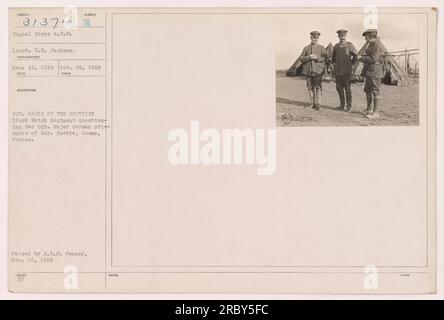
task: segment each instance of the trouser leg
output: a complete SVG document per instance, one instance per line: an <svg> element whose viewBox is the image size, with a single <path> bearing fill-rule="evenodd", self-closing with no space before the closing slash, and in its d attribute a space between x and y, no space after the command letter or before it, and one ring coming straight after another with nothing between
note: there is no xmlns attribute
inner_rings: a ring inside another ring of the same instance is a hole
<svg viewBox="0 0 444 320"><path fill-rule="evenodd" d="M352 106L352 97L351 86L351 82L350 77L346 77L344 82L345 92L347 104L347 109L350 110L351 110Z"/></svg>
<svg viewBox="0 0 444 320"><path fill-rule="evenodd" d="M342 76L337 76L336 79L336 89L339 96L340 102L340 106L343 107L345 106L345 102L344 89L343 85Z"/></svg>
<svg viewBox="0 0 444 320"><path fill-rule="evenodd" d="M371 81L369 78L365 78L364 91L366 95L366 99L367 105L365 111L364 109L364 113L371 114L373 111L372 105L373 99L373 97L371 85Z"/></svg>

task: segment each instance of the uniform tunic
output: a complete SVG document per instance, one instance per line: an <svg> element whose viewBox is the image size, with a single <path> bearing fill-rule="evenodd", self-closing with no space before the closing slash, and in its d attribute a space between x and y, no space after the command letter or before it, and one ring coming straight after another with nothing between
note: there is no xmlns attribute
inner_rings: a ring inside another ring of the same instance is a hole
<svg viewBox="0 0 444 320"><path fill-rule="evenodd" d="M357 52L354 46L351 42L345 42L343 43L339 42L334 46L332 54L332 60L335 64L335 76L351 75L352 73L353 57Z"/></svg>
<svg viewBox="0 0 444 320"><path fill-rule="evenodd" d="M364 68L362 74L363 77L368 78L374 78L383 79L383 73L382 69L383 65L383 57L386 53L384 47L378 39L374 42L370 42L364 54L360 59L364 64Z"/></svg>
<svg viewBox="0 0 444 320"><path fill-rule="evenodd" d="M304 48L300 56L300 60L303 64L302 69L302 74L309 76L322 75L324 71L325 63L328 58L327 50L321 45L317 44L310 44ZM312 54L316 54L317 58L316 60L311 60L308 56Z"/></svg>

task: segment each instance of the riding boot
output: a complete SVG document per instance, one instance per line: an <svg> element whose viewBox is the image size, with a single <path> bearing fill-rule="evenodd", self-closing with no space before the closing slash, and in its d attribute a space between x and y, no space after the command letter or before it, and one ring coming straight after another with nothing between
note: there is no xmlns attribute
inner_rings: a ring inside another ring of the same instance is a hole
<svg viewBox="0 0 444 320"><path fill-rule="evenodd" d="M313 109L318 110L318 101L317 97L318 98L316 90L316 88L314 88L312 89L313 97Z"/></svg>
<svg viewBox="0 0 444 320"><path fill-rule="evenodd" d="M379 118L380 101L380 96L375 96L374 99L374 105L372 114L370 114L366 117L373 119Z"/></svg>
<svg viewBox="0 0 444 320"><path fill-rule="evenodd" d="M310 105L313 109L315 105L314 104L314 94L313 89L309 89L308 91L310 100Z"/></svg>
<svg viewBox="0 0 444 320"><path fill-rule="evenodd" d="M346 110L349 112L351 112L352 106L352 97L351 92L346 92L346 97L347 105Z"/></svg>
<svg viewBox="0 0 444 320"><path fill-rule="evenodd" d="M322 89L320 88L315 88L316 101L317 105L316 110L320 110L321 109L321 105Z"/></svg>
<svg viewBox="0 0 444 320"><path fill-rule="evenodd" d="M373 112L372 104L373 98L371 93L366 93L367 107L364 111L365 114L372 114Z"/></svg>
<svg viewBox="0 0 444 320"><path fill-rule="evenodd" d="M344 109L345 105L345 99L344 92L341 88L340 90L337 90L339 96L340 102L340 106L337 107L337 109Z"/></svg>

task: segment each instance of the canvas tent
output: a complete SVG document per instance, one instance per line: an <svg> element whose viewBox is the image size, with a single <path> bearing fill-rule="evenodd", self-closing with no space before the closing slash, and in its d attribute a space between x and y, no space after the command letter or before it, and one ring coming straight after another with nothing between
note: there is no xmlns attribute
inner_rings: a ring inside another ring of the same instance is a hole
<svg viewBox="0 0 444 320"><path fill-rule="evenodd" d="M288 77L292 77L301 75L302 71L302 63L300 60L300 58L298 58L291 66L286 72L286 76Z"/></svg>
<svg viewBox="0 0 444 320"><path fill-rule="evenodd" d="M384 46L384 49L387 53L384 59L384 65L383 70L384 74L383 83L393 85L403 86L413 84L407 73L395 60L393 56L392 57L381 41L381 45Z"/></svg>
<svg viewBox="0 0 444 320"><path fill-rule="evenodd" d="M330 42L326 48L327 53L330 59L332 56L333 50L333 46L331 42Z"/></svg>
<svg viewBox="0 0 444 320"><path fill-rule="evenodd" d="M334 77L334 71L333 67L329 62L326 66L324 76L325 80L332 81ZM333 46L331 42L330 42L326 48L327 54L329 58L330 59L331 59L333 51Z"/></svg>

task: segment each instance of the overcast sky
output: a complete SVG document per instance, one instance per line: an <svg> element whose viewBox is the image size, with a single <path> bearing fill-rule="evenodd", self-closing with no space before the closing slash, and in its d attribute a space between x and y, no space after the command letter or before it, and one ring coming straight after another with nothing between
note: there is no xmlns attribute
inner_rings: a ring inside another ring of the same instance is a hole
<svg viewBox="0 0 444 320"><path fill-rule="evenodd" d="M365 41L361 34L364 30L364 21L365 15L357 14L312 14L308 15L281 15L276 17L275 31L276 47L276 69L288 69L300 54L304 46L310 43L310 32L317 29L321 34L319 43L326 47L330 41L333 45L338 42L336 31L338 29L344 28L348 30L348 35L347 40L353 43L358 51L362 47ZM378 15L378 29L380 38L389 51L393 51L409 49L414 49L419 47L419 25L415 15Z"/></svg>

